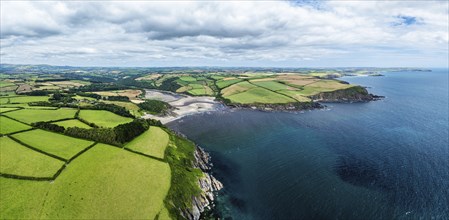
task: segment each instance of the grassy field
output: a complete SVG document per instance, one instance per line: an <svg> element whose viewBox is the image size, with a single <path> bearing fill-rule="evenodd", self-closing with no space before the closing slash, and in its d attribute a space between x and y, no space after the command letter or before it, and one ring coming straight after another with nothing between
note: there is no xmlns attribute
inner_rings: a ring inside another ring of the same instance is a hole
<svg viewBox="0 0 449 220"><path fill-rule="evenodd" d="M241 79L237 79L236 78L232 79L224 80L225 79L216 82L217 87L221 89L233 84L237 83L243 80Z"/></svg>
<svg viewBox="0 0 449 220"><path fill-rule="evenodd" d="M278 90L277 93L280 93L288 96L293 98L299 102L310 102L311 100L311 99L303 95L300 94L302 94L300 90Z"/></svg>
<svg viewBox="0 0 449 220"><path fill-rule="evenodd" d="M114 113L108 111L102 110L81 110L79 116L81 118L91 123L93 123L99 126L104 127L114 127L120 124L131 122L133 119L114 114Z"/></svg>
<svg viewBox="0 0 449 220"><path fill-rule="evenodd" d="M31 127L22 123L15 121L6 117L0 116L0 134L6 134L23 130L30 129Z"/></svg>
<svg viewBox="0 0 449 220"><path fill-rule="evenodd" d="M132 114L136 116L141 116L142 114L139 110L141 109L134 103L130 102L112 101L102 101L102 102L110 104L115 104L113 105L121 106L125 108Z"/></svg>
<svg viewBox="0 0 449 220"><path fill-rule="evenodd" d="M11 82L1 80L0 83L0 87L4 87L15 86L15 84Z"/></svg>
<svg viewBox="0 0 449 220"><path fill-rule="evenodd" d="M15 96L17 97L13 97L9 98L5 97L0 98L0 104L5 104L10 103L14 104L15 103L25 103L41 101L48 101L49 97L47 96Z"/></svg>
<svg viewBox="0 0 449 220"><path fill-rule="evenodd" d="M249 81L252 83L258 86L263 87L267 89L275 91L280 90L286 90L290 88L290 87L284 84L278 82L272 81Z"/></svg>
<svg viewBox="0 0 449 220"><path fill-rule="evenodd" d="M164 207L163 201L170 187L170 167L165 163L135 154L110 146L98 144L72 162L53 184L50 189L42 211L41 218L74 219L153 219Z"/></svg>
<svg viewBox="0 0 449 220"><path fill-rule="evenodd" d="M230 99L232 102L237 103L245 104L258 103L285 103L296 102L294 99L262 88L253 88L243 92L224 97Z"/></svg>
<svg viewBox="0 0 449 220"><path fill-rule="evenodd" d="M19 109L17 108L12 108L4 107L0 107L0 113L6 112L9 111Z"/></svg>
<svg viewBox="0 0 449 220"><path fill-rule="evenodd" d="M163 159L164 158L165 150L168 144L169 140L169 135L163 130L161 128L152 126L149 130L139 136L128 143L125 147L135 151L137 151L145 154Z"/></svg>
<svg viewBox="0 0 449 220"><path fill-rule="evenodd" d="M38 129L30 131L23 132L12 135L12 137L16 138L24 143L48 153L61 157L65 159L69 159L93 143L93 142L75 138L66 136L59 134Z"/></svg>
<svg viewBox="0 0 449 220"><path fill-rule="evenodd" d="M237 83L227 87L221 91L222 96L226 97L227 96L231 96L231 95L240 93L248 90L253 88L257 88L258 87L245 81L243 82Z"/></svg>
<svg viewBox="0 0 449 220"><path fill-rule="evenodd" d="M0 172L6 174L10 174L22 176L39 177L52 177L61 167L65 163L61 161L35 151L25 147L18 143L8 137L4 136L5 137L0 137L0 159Z"/></svg>
<svg viewBox="0 0 449 220"><path fill-rule="evenodd" d="M4 113L6 115L10 117L26 123L30 123L42 121L51 121L63 119L74 118L75 114L77 110L75 109L66 108L63 108L55 110L35 109L24 109L16 111Z"/></svg>
<svg viewBox="0 0 449 220"><path fill-rule="evenodd" d="M91 127L84 123L76 119L70 119L72 120L67 120L53 123L66 128L71 127L88 128L87 129L91 128Z"/></svg>
<svg viewBox="0 0 449 220"><path fill-rule="evenodd" d="M0 219L38 219L42 206L45 202L48 189L53 185L49 182L45 181L34 181L11 179L0 177L0 188L1 186L0 195L1 200L0 205Z"/></svg>

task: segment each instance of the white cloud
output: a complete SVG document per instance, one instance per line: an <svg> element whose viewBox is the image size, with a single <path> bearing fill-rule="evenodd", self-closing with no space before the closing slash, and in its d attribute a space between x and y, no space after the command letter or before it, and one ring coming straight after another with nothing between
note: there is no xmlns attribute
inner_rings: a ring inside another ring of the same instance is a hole
<svg viewBox="0 0 449 220"><path fill-rule="evenodd" d="M420 63L398 60L397 66L416 65L426 66L439 65L447 65L448 43L448 2L391 1L333 1L323 2L317 7L306 4L294 4L285 1L263 2L148 2L142 1L128 2L19 2L1 1L1 63L46 63L62 65L135 65L141 66L156 65L250 65L327 66L331 65L352 66L368 65L373 66L392 65L390 60L382 60L382 57L401 57L418 58L425 53L427 58ZM410 19L408 23L404 23L404 18ZM372 57L381 58L374 61Z"/></svg>

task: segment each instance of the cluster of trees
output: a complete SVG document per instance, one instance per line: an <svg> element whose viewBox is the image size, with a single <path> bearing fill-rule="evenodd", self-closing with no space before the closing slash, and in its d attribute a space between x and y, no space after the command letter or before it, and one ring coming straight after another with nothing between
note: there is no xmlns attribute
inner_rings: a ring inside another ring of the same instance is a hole
<svg viewBox="0 0 449 220"><path fill-rule="evenodd" d="M63 78L49 78L47 79L36 79L35 82L45 82L56 81L54 82L59 81L67 81L71 79Z"/></svg>
<svg viewBox="0 0 449 220"><path fill-rule="evenodd" d="M73 88L69 90L74 93L77 92L87 92L100 91L104 91L119 90L128 89L129 87L112 83L93 83L93 84L82 86L77 88Z"/></svg>
<svg viewBox="0 0 449 220"><path fill-rule="evenodd" d="M104 100L115 101L119 101L128 102L130 101L129 97L125 96L109 96L107 97L103 97Z"/></svg>
<svg viewBox="0 0 449 220"><path fill-rule="evenodd" d="M89 129L74 127L72 127L65 129L64 134L74 137L81 138L114 145L119 146L125 143L130 141L144 132L151 126L162 126L161 121L150 119L136 119L131 122L124 124L119 125L113 128L95 128Z"/></svg>
<svg viewBox="0 0 449 220"><path fill-rule="evenodd" d="M156 100L145 100L145 102L137 104L139 107L140 108L153 114L167 114L169 109L170 109L170 105L167 103L162 101Z"/></svg>
<svg viewBox="0 0 449 220"><path fill-rule="evenodd" d="M124 107L119 106L112 104L101 103L97 103L97 104L90 106L84 106L80 107L80 109L84 109L99 110L106 110L122 116L127 117L134 118L134 116Z"/></svg>
<svg viewBox="0 0 449 220"><path fill-rule="evenodd" d="M31 124L34 127L40 128L42 129L56 132L60 133L64 133L65 129L63 126L58 126L60 125L53 124L49 122L36 122Z"/></svg>
<svg viewBox="0 0 449 220"><path fill-rule="evenodd" d="M71 103L76 101L77 100L73 98L73 94L67 94L56 92L55 92L49 100L50 102L61 103Z"/></svg>
<svg viewBox="0 0 449 220"><path fill-rule="evenodd" d="M176 77L172 77L172 78L167 79L163 81L161 85L160 84L159 89L164 90L166 90L174 92L180 88L181 88L181 84L180 86L176 81L177 79Z"/></svg>
<svg viewBox="0 0 449 220"><path fill-rule="evenodd" d="M38 101L36 102L29 102L28 105L31 106L38 106L55 107L61 107L76 108L78 107L76 103L70 103L54 102L42 101Z"/></svg>
<svg viewBox="0 0 449 220"><path fill-rule="evenodd" d="M97 100L102 98L102 96L94 93L78 92L76 94L83 97L88 97L92 98L97 99Z"/></svg>
<svg viewBox="0 0 449 220"><path fill-rule="evenodd" d="M137 78L141 76L142 75L137 75L139 76L134 76L119 80L117 83L118 84L131 87L141 88L152 89L156 88L152 82L143 80L134 80Z"/></svg>
<svg viewBox="0 0 449 220"><path fill-rule="evenodd" d="M43 90L35 90L33 91L28 92L22 94L25 94L23 95L34 96L46 96L54 92L55 91Z"/></svg>

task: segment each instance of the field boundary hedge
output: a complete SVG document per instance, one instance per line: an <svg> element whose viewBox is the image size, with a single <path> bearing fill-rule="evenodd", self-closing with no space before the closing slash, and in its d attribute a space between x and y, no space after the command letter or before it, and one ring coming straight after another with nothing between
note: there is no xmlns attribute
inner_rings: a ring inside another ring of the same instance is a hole
<svg viewBox="0 0 449 220"><path fill-rule="evenodd" d="M23 142L12 136L8 135L7 136L16 142L28 148L38 152L54 158L64 162L67 162L67 160L63 158L56 155L51 154L31 146Z"/></svg>
<svg viewBox="0 0 449 220"><path fill-rule="evenodd" d="M24 176L12 174L0 173L0 176L3 177L13 179L25 180L38 181L53 181L62 173L69 163L93 147L98 143L96 142L87 147L65 162L56 172L53 176L49 177L42 177ZM14 140L11 136L10 138L12 138Z"/></svg>
<svg viewBox="0 0 449 220"><path fill-rule="evenodd" d="M132 153L134 153L148 158L157 160L162 162L166 162L165 160L154 156L149 155L136 151L132 150L128 148L124 147L123 149Z"/></svg>
<svg viewBox="0 0 449 220"><path fill-rule="evenodd" d="M3 114L0 116L6 117L17 122L30 126L32 125L18 120L7 115L3 115Z"/></svg>

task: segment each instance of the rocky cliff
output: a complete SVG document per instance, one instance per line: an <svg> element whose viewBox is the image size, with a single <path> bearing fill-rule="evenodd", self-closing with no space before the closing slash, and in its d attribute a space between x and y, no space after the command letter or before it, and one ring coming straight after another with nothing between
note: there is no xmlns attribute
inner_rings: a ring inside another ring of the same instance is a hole
<svg viewBox="0 0 449 220"><path fill-rule="evenodd" d="M201 218L203 212L212 208L214 203L214 192L218 191L223 188L223 184L214 177L209 173L211 169L212 165L210 155L201 148L202 147L197 146L194 154L195 160L194 167L203 170L204 176L198 180L198 184L202 191L200 195L193 197L192 202L192 208L189 210L182 210L181 213L184 218L191 220L197 220Z"/></svg>
<svg viewBox="0 0 449 220"><path fill-rule="evenodd" d="M366 88L359 86L355 86L345 89L328 92L323 92L316 95L310 96L311 99L316 102L365 102L370 101L377 100L384 97L371 94L366 90Z"/></svg>

